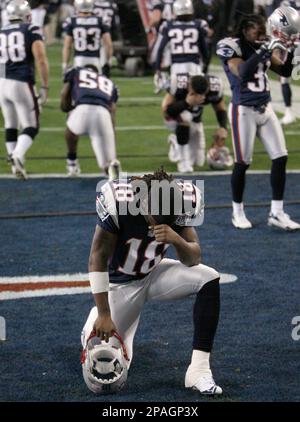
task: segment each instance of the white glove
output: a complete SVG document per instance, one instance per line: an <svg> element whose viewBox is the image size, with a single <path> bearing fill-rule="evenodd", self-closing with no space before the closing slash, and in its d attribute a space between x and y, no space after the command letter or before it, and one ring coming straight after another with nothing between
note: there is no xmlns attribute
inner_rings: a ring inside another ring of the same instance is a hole
<svg viewBox="0 0 300 422"><path fill-rule="evenodd" d="M40 105L42 105L46 104L48 96L48 87L46 87L42 86L39 91L38 101Z"/></svg>

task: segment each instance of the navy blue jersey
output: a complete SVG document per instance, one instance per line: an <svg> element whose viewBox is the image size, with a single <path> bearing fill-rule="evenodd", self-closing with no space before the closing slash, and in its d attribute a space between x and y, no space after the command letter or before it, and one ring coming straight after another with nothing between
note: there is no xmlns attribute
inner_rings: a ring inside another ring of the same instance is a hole
<svg viewBox="0 0 300 422"><path fill-rule="evenodd" d="M34 58L32 52L32 46L35 41L39 40L43 40L43 36L39 27L26 23L17 23L13 24L10 24L4 27L0 31L0 66L5 66L5 77L8 79L13 79L34 84L35 78Z"/></svg>
<svg viewBox="0 0 300 422"><path fill-rule="evenodd" d="M120 23L118 8L117 4L115 2L105 1L98 1L96 0L93 12L97 16L101 18L104 24L112 30L118 27Z"/></svg>
<svg viewBox="0 0 300 422"><path fill-rule="evenodd" d="M109 27L105 25L100 17L93 15L87 16L74 16L67 19L64 25L64 29L65 33L73 38L74 52L74 56L99 57L100 53L101 42L101 38L103 34L110 31Z"/></svg>
<svg viewBox="0 0 300 422"><path fill-rule="evenodd" d="M125 211L129 203L134 201L135 192L134 181L130 179L124 179L106 183L97 194L96 202L97 216L97 224L106 231L116 234L118 237L117 245L109 265L109 274L110 282L121 283L143 278L153 270L161 261L170 245L156 241L152 232L149 228L149 224L143 214L133 215ZM182 226L173 225L172 227L176 232L181 233Z"/></svg>
<svg viewBox="0 0 300 422"><path fill-rule="evenodd" d="M173 11L173 4L175 0L152 0L152 10L157 10L161 11L162 15L162 21L169 21L173 20L174 16Z"/></svg>
<svg viewBox="0 0 300 422"><path fill-rule="evenodd" d="M183 22L181 21L172 21L165 24L161 31L162 39L158 49L156 65L156 69L160 69L164 49L168 43L170 43L171 59L172 64L177 63L183 63L192 62L198 64L207 58L208 52L205 39L206 37L206 32L202 27L202 23L198 21Z"/></svg>
<svg viewBox="0 0 300 422"><path fill-rule="evenodd" d="M118 98L118 91L113 82L105 77L98 74L98 73L86 68L81 68L77 67L72 69L65 75L64 82L70 83L72 90L72 103L76 106L80 104L89 104L98 105L109 109L112 104L117 102Z"/></svg>
<svg viewBox="0 0 300 422"><path fill-rule="evenodd" d="M232 92L232 102L234 105L255 106L260 106L266 104L271 101L269 82L268 77L266 73L270 66L270 61L263 63L259 63L253 75L249 78L241 78L234 75L230 70L228 64L229 59L239 58L245 61L250 58L254 54L256 54L254 47L253 47L237 38L226 38L218 42L217 49L217 54L222 61L224 69L230 84Z"/></svg>
<svg viewBox="0 0 300 422"><path fill-rule="evenodd" d="M209 88L204 101L201 105L193 107L188 107L187 110L192 113L193 117L193 122L197 123L201 122L202 118L203 111L205 106L209 104L218 104L223 98L223 85L221 80L218 76L208 75L204 75L208 82ZM189 74L182 74L177 76L180 78L180 82L179 87L175 93L169 93L175 96L176 101L180 101L185 100L188 93Z"/></svg>

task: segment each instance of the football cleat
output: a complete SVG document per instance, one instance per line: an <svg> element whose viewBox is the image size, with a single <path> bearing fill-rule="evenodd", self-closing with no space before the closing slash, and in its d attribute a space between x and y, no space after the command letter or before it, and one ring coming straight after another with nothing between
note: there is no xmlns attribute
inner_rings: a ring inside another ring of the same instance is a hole
<svg viewBox="0 0 300 422"><path fill-rule="evenodd" d="M201 371L194 371L190 365L186 373L185 380L185 387L188 388L199 391L203 395L207 395L212 396L217 395L221 395L223 392L222 388L216 384L213 378L211 371L206 371L201 373Z"/></svg>
<svg viewBox="0 0 300 422"><path fill-rule="evenodd" d="M79 162L76 158L76 160L71 160L67 159L67 167L66 165L67 172L67 176L72 177L76 177L80 175L81 171L80 167Z"/></svg>
<svg viewBox="0 0 300 422"><path fill-rule="evenodd" d="M109 181L111 181L115 180L119 178L120 170L120 163L119 161L115 159L116 160L111 161L108 168L108 173Z"/></svg>
<svg viewBox="0 0 300 422"><path fill-rule="evenodd" d="M169 149L168 156L169 160L172 162L176 163L180 158L178 147L177 138L175 134L170 134L168 138Z"/></svg>
<svg viewBox="0 0 300 422"><path fill-rule="evenodd" d="M190 163L189 161L185 160L180 160L177 164L177 169L179 173L190 173L194 171L193 167Z"/></svg>
<svg viewBox="0 0 300 422"><path fill-rule="evenodd" d="M28 178L24 165L21 160L17 157L14 157L13 154L11 158L12 162L12 168L14 165L15 169L15 173L16 177L25 180L29 179Z"/></svg>
<svg viewBox="0 0 300 422"><path fill-rule="evenodd" d="M281 211L282 212L278 212L275 216L275 214L270 213L268 220L268 225L271 226L277 227L287 231L292 231L299 230L300 228L300 224L299 224L294 221L290 219L289 215Z"/></svg>
<svg viewBox="0 0 300 422"><path fill-rule="evenodd" d="M287 109L284 116L283 117L280 121L281 124L284 125L288 125L294 123L296 121L296 117L293 112L289 109Z"/></svg>
<svg viewBox="0 0 300 422"><path fill-rule="evenodd" d="M12 173L14 175L16 175L16 168L14 163L12 159L12 154L9 154L7 158L7 163L10 164Z"/></svg>
<svg viewBox="0 0 300 422"><path fill-rule="evenodd" d="M232 222L233 226L239 229L250 229L252 228L252 224L247 218L243 209L238 212L233 212L232 217Z"/></svg>

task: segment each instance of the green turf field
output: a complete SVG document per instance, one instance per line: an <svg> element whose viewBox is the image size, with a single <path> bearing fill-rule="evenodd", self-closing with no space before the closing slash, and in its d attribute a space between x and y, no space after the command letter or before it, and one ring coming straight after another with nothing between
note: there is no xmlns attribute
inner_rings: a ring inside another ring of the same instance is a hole
<svg viewBox="0 0 300 422"><path fill-rule="evenodd" d="M136 78L130 79L122 76L122 72L115 69L113 79L120 89L120 100L117 111L117 146L118 156L121 161L122 169L126 171L151 171L162 164L169 171L176 171L176 165L168 161L167 154L167 141L168 131L164 128L160 108L161 95L155 96L153 92L152 77ZM61 78L61 45L48 47L48 54L50 65L50 81L49 100L41 115L41 130L27 156L26 168L29 174L38 173L65 173L65 160L66 150L64 140L64 132L66 115L59 110L59 98L62 85ZM285 129L287 136L287 142L290 153L288 165L289 170L299 168L300 158L299 136L300 130L300 123L296 123ZM79 156L82 173L94 173L99 171L88 138L82 137L79 144ZM261 144L257 142L252 169L269 169L269 160ZM208 144L210 144L212 134L214 130L211 126L216 126L216 122L212 108L207 106L203 120ZM6 162L6 152L4 142L3 121L1 116L0 170L1 174L10 174L10 169ZM231 147L230 136L227 145ZM202 169L207 170L206 166ZM217 63L217 59L213 62Z"/></svg>

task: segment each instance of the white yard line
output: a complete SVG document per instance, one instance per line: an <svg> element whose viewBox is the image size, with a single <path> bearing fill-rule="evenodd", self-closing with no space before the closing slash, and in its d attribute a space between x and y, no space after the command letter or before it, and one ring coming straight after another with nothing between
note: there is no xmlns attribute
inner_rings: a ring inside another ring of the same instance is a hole
<svg viewBox="0 0 300 422"><path fill-rule="evenodd" d="M199 176L213 177L218 176L230 176L232 173L231 169L226 171L199 171L184 175L186 177L191 177L191 178ZM74 180L74 178L70 178L66 173L54 173L40 174L29 174L29 179L51 179L60 178ZM102 179L108 177L102 173L84 173L75 179L85 178L86 179L93 178L97 178ZM248 170L246 174L255 175L269 175L271 170ZM120 175L120 177L133 176L143 176L146 172L131 172L125 173L125 172ZM16 179L16 177L10 174L0 174L0 179ZM296 169L294 170L287 170L287 174L300 174L300 169ZM168 172L177 177L182 177L183 175L182 173L174 172Z"/></svg>

